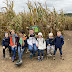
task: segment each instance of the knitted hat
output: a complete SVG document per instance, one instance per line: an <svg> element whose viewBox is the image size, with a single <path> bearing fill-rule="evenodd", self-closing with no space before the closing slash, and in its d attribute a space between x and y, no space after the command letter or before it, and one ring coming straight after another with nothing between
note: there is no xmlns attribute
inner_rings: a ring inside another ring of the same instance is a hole
<svg viewBox="0 0 72 72"><path fill-rule="evenodd" d="M41 35L43 37L42 33L40 32L39 31L38 36Z"/></svg>

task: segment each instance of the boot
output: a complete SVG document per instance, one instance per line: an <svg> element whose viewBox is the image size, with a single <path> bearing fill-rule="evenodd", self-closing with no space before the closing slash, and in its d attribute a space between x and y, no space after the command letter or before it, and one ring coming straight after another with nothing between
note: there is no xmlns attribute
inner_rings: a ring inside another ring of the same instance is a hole
<svg viewBox="0 0 72 72"><path fill-rule="evenodd" d="M41 56L41 61L43 61L43 56Z"/></svg>
<svg viewBox="0 0 72 72"><path fill-rule="evenodd" d="M38 56L38 61L40 61L40 56Z"/></svg>
<svg viewBox="0 0 72 72"><path fill-rule="evenodd" d="M55 55L53 55L53 60L55 60Z"/></svg>
<svg viewBox="0 0 72 72"><path fill-rule="evenodd" d="M64 60L63 56L61 55L60 54L60 59Z"/></svg>
<svg viewBox="0 0 72 72"><path fill-rule="evenodd" d="M3 58L5 58L5 54L3 54Z"/></svg>

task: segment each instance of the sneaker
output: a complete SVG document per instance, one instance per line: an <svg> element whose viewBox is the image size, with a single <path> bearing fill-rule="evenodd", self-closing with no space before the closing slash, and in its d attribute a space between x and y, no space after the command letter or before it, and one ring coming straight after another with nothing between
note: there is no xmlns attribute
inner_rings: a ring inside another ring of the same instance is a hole
<svg viewBox="0 0 72 72"><path fill-rule="evenodd" d="M65 59L61 56L60 55L60 59L64 60Z"/></svg>
<svg viewBox="0 0 72 72"><path fill-rule="evenodd" d="M30 59L32 59L32 54L33 56L32 52L30 55Z"/></svg>
<svg viewBox="0 0 72 72"><path fill-rule="evenodd" d="M14 58L16 61L16 56Z"/></svg>
<svg viewBox="0 0 72 72"><path fill-rule="evenodd" d="M14 57L13 55L12 60L14 63Z"/></svg>
<svg viewBox="0 0 72 72"><path fill-rule="evenodd" d="M43 61L43 56L41 56L41 61Z"/></svg>
<svg viewBox="0 0 72 72"><path fill-rule="evenodd" d="M3 54L3 58L5 58L5 54Z"/></svg>
<svg viewBox="0 0 72 72"><path fill-rule="evenodd" d="M55 60L55 56L53 56L53 60Z"/></svg>
<svg viewBox="0 0 72 72"><path fill-rule="evenodd" d="M11 57L8 58L11 60Z"/></svg>
<svg viewBox="0 0 72 72"><path fill-rule="evenodd" d="M20 60L19 64L22 64L22 60Z"/></svg>
<svg viewBox="0 0 72 72"><path fill-rule="evenodd" d="M52 56L52 54L49 54L49 56Z"/></svg>
<svg viewBox="0 0 72 72"><path fill-rule="evenodd" d="M38 61L40 61L40 56L38 56Z"/></svg>
<svg viewBox="0 0 72 72"><path fill-rule="evenodd" d="M19 64L20 60L17 60L16 65Z"/></svg>
<svg viewBox="0 0 72 72"><path fill-rule="evenodd" d="M35 54L32 55L35 57Z"/></svg>

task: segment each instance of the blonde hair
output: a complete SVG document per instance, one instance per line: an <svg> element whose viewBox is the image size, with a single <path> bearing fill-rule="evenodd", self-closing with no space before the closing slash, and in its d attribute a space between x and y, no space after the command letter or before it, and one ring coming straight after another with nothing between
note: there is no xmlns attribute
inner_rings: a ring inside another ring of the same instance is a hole
<svg viewBox="0 0 72 72"><path fill-rule="evenodd" d="M13 30L12 28L11 32L14 31L15 32L14 28Z"/></svg>
<svg viewBox="0 0 72 72"><path fill-rule="evenodd" d="M49 36L53 36L53 33L49 33Z"/></svg>
<svg viewBox="0 0 72 72"><path fill-rule="evenodd" d="M61 34L61 31L56 32Z"/></svg>

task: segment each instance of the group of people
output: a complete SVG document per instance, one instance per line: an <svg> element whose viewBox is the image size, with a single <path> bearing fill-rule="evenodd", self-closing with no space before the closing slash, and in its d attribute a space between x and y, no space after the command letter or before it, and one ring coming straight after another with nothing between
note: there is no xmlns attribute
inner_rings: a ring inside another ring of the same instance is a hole
<svg viewBox="0 0 72 72"><path fill-rule="evenodd" d="M59 30L57 33L57 35L54 39L53 34L54 33L49 33L47 38L46 41L43 37L42 33L40 31L37 36L36 34L35 36L34 29L30 29L29 31L29 35L25 35L24 31L19 31L19 35L15 33L15 30L11 30L11 34L9 38L9 33L7 32L4 33L4 37L2 41L3 53L3 58L5 58L5 49L8 48L9 48L9 54L10 58L12 58L13 63L16 59L16 54L18 51L18 56L19 58L16 63L17 64L22 64L22 59L23 53L27 46L28 48L28 49L30 52L30 58L31 60L32 56L35 56L35 54L38 50L38 61L42 61L44 56L44 50L47 50L47 54L46 52L47 56L52 56L54 61L55 59L55 55L58 48L59 48L60 54L61 59L63 59L62 54L62 47L64 43L64 41L63 36ZM12 51L12 56L11 54ZM41 52L41 56L40 54Z"/></svg>

